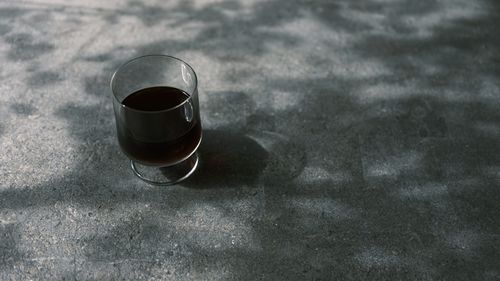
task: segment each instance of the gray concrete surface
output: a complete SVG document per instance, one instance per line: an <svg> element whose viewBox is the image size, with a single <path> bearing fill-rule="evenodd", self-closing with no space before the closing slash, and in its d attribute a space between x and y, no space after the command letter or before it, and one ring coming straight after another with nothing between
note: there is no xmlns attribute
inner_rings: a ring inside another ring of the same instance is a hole
<svg viewBox="0 0 500 281"><path fill-rule="evenodd" d="M286 0L102 1L98 0L0 1L0 280L500 280L500 37L497 30L500 23L500 4L494 0L370 0L360 1ZM201 151L203 165L195 176L181 185L166 188L145 185L131 174L126 158L117 147L108 81L114 69L128 58L149 53L166 53L183 58L195 68L200 78L200 98L205 137Z"/></svg>

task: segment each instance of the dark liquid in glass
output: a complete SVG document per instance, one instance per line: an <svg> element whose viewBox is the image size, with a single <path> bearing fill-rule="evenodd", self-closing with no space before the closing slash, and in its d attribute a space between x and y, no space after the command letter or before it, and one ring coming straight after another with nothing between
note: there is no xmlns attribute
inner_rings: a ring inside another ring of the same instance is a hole
<svg viewBox="0 0 500 281"><path fill-rule="evenodd" d="M118 126L118 138L121 148L128 157L142 164L160 166L172 165L183 160L192 154L199 144L201 139L201 126L198 113L193 116L194 110L191 103L187 102L182 104L190 95L179 89L171 87L152 87L139 90L126 97L122 102L124 106L124 118Z"/></svg>

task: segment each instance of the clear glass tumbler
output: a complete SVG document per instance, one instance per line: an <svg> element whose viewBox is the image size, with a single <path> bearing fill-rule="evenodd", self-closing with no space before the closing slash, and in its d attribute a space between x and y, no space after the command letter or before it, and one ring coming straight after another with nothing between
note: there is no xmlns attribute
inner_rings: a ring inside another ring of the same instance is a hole
<svg viewBox="0 0 500 281"><path fill-rule="evenodd" d="M136 176L149 183L160 185L169 185L177 183L187 178L196 170L198 163L197 150L202 140L202 133L199 110L197 83L197 77L193 69L185 62L177 58L165 55L148 55L133 59L120 66L112 76L111 85L118 140L121 149L131 161L131 167Z"/></svg>

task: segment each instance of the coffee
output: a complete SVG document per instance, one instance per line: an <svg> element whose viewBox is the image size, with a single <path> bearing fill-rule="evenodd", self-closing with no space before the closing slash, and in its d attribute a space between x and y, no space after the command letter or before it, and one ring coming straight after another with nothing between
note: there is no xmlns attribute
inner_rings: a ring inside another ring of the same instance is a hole
<svg viewBox="0 0 500 281"><path fill-rule="evenodd" d="M201 140L202 131L198 113L193 110L193 101L187 93L179 89L171 87L150 87L135 92L126 97L121 103L123 112L117 120L118 138L121 148L128 157L135 161L146 165L161 166L173 165L189 157L197 148Z"/></svg>

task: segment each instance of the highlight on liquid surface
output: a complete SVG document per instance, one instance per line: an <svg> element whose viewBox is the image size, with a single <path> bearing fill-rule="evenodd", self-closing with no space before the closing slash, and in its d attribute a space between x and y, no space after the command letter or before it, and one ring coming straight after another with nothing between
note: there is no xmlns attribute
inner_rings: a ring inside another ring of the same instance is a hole
<svg viewBox="0 0 500 281"><path fill-rule="evenodd" d="M186 107L193 105L187 103L182 106L176 107L188 99L189 95L180 89L169 87L152 87L139 90L125 98L121 103L125 106L123 122L117 122L118 138L121 148L128 157L135 161L146 165L163 166L171 165L183 160L192 154L201 141L202 131L197 108L193 118L186 118ZM132 109L151 112L150 114L127 110L127 107ZM173 109L168 111L160 110ZM193 110L191 107L191 115Z"/></svg>

